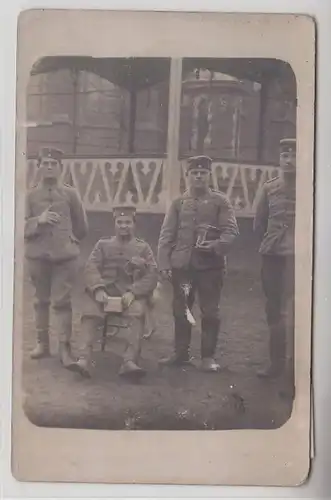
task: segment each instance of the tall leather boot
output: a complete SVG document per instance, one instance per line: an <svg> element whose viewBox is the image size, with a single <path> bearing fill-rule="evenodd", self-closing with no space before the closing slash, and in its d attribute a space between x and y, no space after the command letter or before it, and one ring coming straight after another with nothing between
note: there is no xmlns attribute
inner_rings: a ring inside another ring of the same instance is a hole
<svg viewBox="0 0 331 500"><path fill-rule="evenodd" d="M216 372L220 370L220 365L215 361L214 357L216 349L220 326L220 320L212 318L203 318L201 322L202 331L201 334L201 370L209 372Z"/></svg>
<svg viewBox="0 0 331 500"><path fill-rule="evenodd" d="M43 358L48 357L50 356L49 335L47 330L40 330L38 331L37 332L37 343L35 347L31 352L30 355L31 359L39 359Z"/></svg>
<svg viewBox="0 0 331 500"><path fill-rule="evenodd" d="M76 362L72 355L71 350L71 345L69 341L60 341L59 346L59 351L60 361L63 366L68 369L70 369L70 366L74 364Z"/></svg>
<svg viewBox="0 0 331 500"><path fill-rule="evenodd" d="M37 336L37 342L35 347L30 354L31 359L39 359L50 356L49 328L49 301L47 300L42 301L38 299L35 303L34 307L35 311L35 317Z"/></svg>
<svg viewBox="0 0 331 500"><path fill-rule="evenodd" d="M160 360L159 363L163 365L180 365L189 364L191 360L190 359L189 351L191 339L191 326L189 322L185 318L181 318L175 317L175 326L174 353L170 356L166 358Z"/></svg>
<svg viewBox="0 0 331 500"><path fill-rule="evenodd" d="M75 360L72 356L71 349L72 321L72 310L70 304L66 304L65 306L59 307L54 307L54 327L59 339L59 355L61 364L66 368L69 368L74 362L75 364Z"/></svg>
<svg viewBox="0 0 331 500"><path fill-rule="evenodd" d="M286 364L286 328L282 321L277 325L273 325L269 326L269 354L270 362L269 367L265 370L259 371L258 376L265 378L277 378L283 374Z"/></svg>

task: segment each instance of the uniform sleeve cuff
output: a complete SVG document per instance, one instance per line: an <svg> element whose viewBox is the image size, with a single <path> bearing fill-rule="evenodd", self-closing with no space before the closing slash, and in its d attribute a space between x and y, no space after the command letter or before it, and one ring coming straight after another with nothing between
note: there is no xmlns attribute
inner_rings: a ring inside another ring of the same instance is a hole
<svg viewBox="0 0 331 500"><path fill-rule="evenodd" d="M105 286L102 284L97 284L99 285L95 285L88 287L90 291L94 294L99 290L105 290Z"/></svg>

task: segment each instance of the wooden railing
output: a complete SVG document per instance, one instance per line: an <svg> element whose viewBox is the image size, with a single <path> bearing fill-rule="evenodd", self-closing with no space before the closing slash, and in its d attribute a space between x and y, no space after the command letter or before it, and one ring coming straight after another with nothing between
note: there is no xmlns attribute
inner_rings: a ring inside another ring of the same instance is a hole
<svg viewBox="0 0 331 500"><path fill-rule="evenodd" d="M70 158L63 161L64 167L62 177L63 181L74 185L79 191L87 211L109 211L114 204L127 203L135 205L139 212L154 213L164 213L168 202L175 194L168 191L169 184L168 180L171 173L166 159L158 159L142 158L138 159L120 158L99 158L95 159L85 158ZM278 168L268 166L240 165L215 161L213 165L212 179L213 187L226 193L234 206L238 217L251 217L255 214L256 203L263 183L280 173ZM28 159L27 183L29 187L38 184L39 177L36 160ZM183 192L186 186L186 178L184 174L184 162L181 163L178 191Z"/></svg>

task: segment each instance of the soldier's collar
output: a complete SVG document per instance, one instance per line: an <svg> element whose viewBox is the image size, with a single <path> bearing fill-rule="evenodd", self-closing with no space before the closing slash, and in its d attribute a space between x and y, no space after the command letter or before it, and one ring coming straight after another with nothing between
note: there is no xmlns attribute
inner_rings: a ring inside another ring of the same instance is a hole
<svg viewBox="0 0 331 500"><path fill-rule="evenodd" d="M122 245L125 245L131 243L136 239L134 234L131 238L122 239L120 238L116 235L114 235L114 237L115 241Z"/></svg>
<svg viewBox="0 0 331 500"><path fill-rule="evenodd" d="M43 178L41 180L41 185L47 187L58 187L62 184L58 178L47 179Z"/></svg>
<svg viewBox="0 0 331 500"><path fill-rule="evenodd" d="M183 196L184 196L188 198L196 198L193 193L192 194L189 188L184 192ZM209 197L211 195L212 191L209 187L204 194L198 197L200 198Z"/></svg>

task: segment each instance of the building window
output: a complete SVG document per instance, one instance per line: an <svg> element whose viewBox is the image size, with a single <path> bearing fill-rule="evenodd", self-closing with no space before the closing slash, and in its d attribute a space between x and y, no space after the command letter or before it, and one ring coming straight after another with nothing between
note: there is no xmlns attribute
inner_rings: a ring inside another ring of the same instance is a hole
<svg viewBox="0 0 331 500"><path fill-rule="evenodd" d="M73 145L74 137L72 125L73 121L73 101L72 97L73 89L70 73L66 70L61 70L53 73L37 75L30 78L27 97L27 147L29 156L36 155L41 147L47 145L61 148L67 154L71 154Z"/></svg>
<svg viewBox="0 0 331 500"><path fill-rule="evenodd" d="M166 152L168 97L168 82L163 82L136 92L135 99L134 126L130 126L132 99L130 92L95 74L86 71L74 72L67 69L31 77L28 89L27 104L28 146L28 155L35 156L40 148L45 144L60 147L67 155L92 156L104 156L153 155L164 156Z"/></svg>
<svg viewBox="0 0 331 500"><path fill-rule="evenodd" d="M197 79L197 72L191 72L183 81L182 90L180 155L184 157L197 154L205 154L217 159L231 161L253 162L257 159L259 110L260 102L260 86L251 82L242 82L228 75L207 71L199 72L199 79Z"/></svg>
<svg viewBox="0 0 331 500"><path fill-rule="evenodd" d="M279 143L282 138L287 137L296 137L296 102L289 98L273 85L269 92L266 104L266 110L264 120L264 141L262 155L262 159L264 163L269 164L277 163L279 160Z"/></svg>

